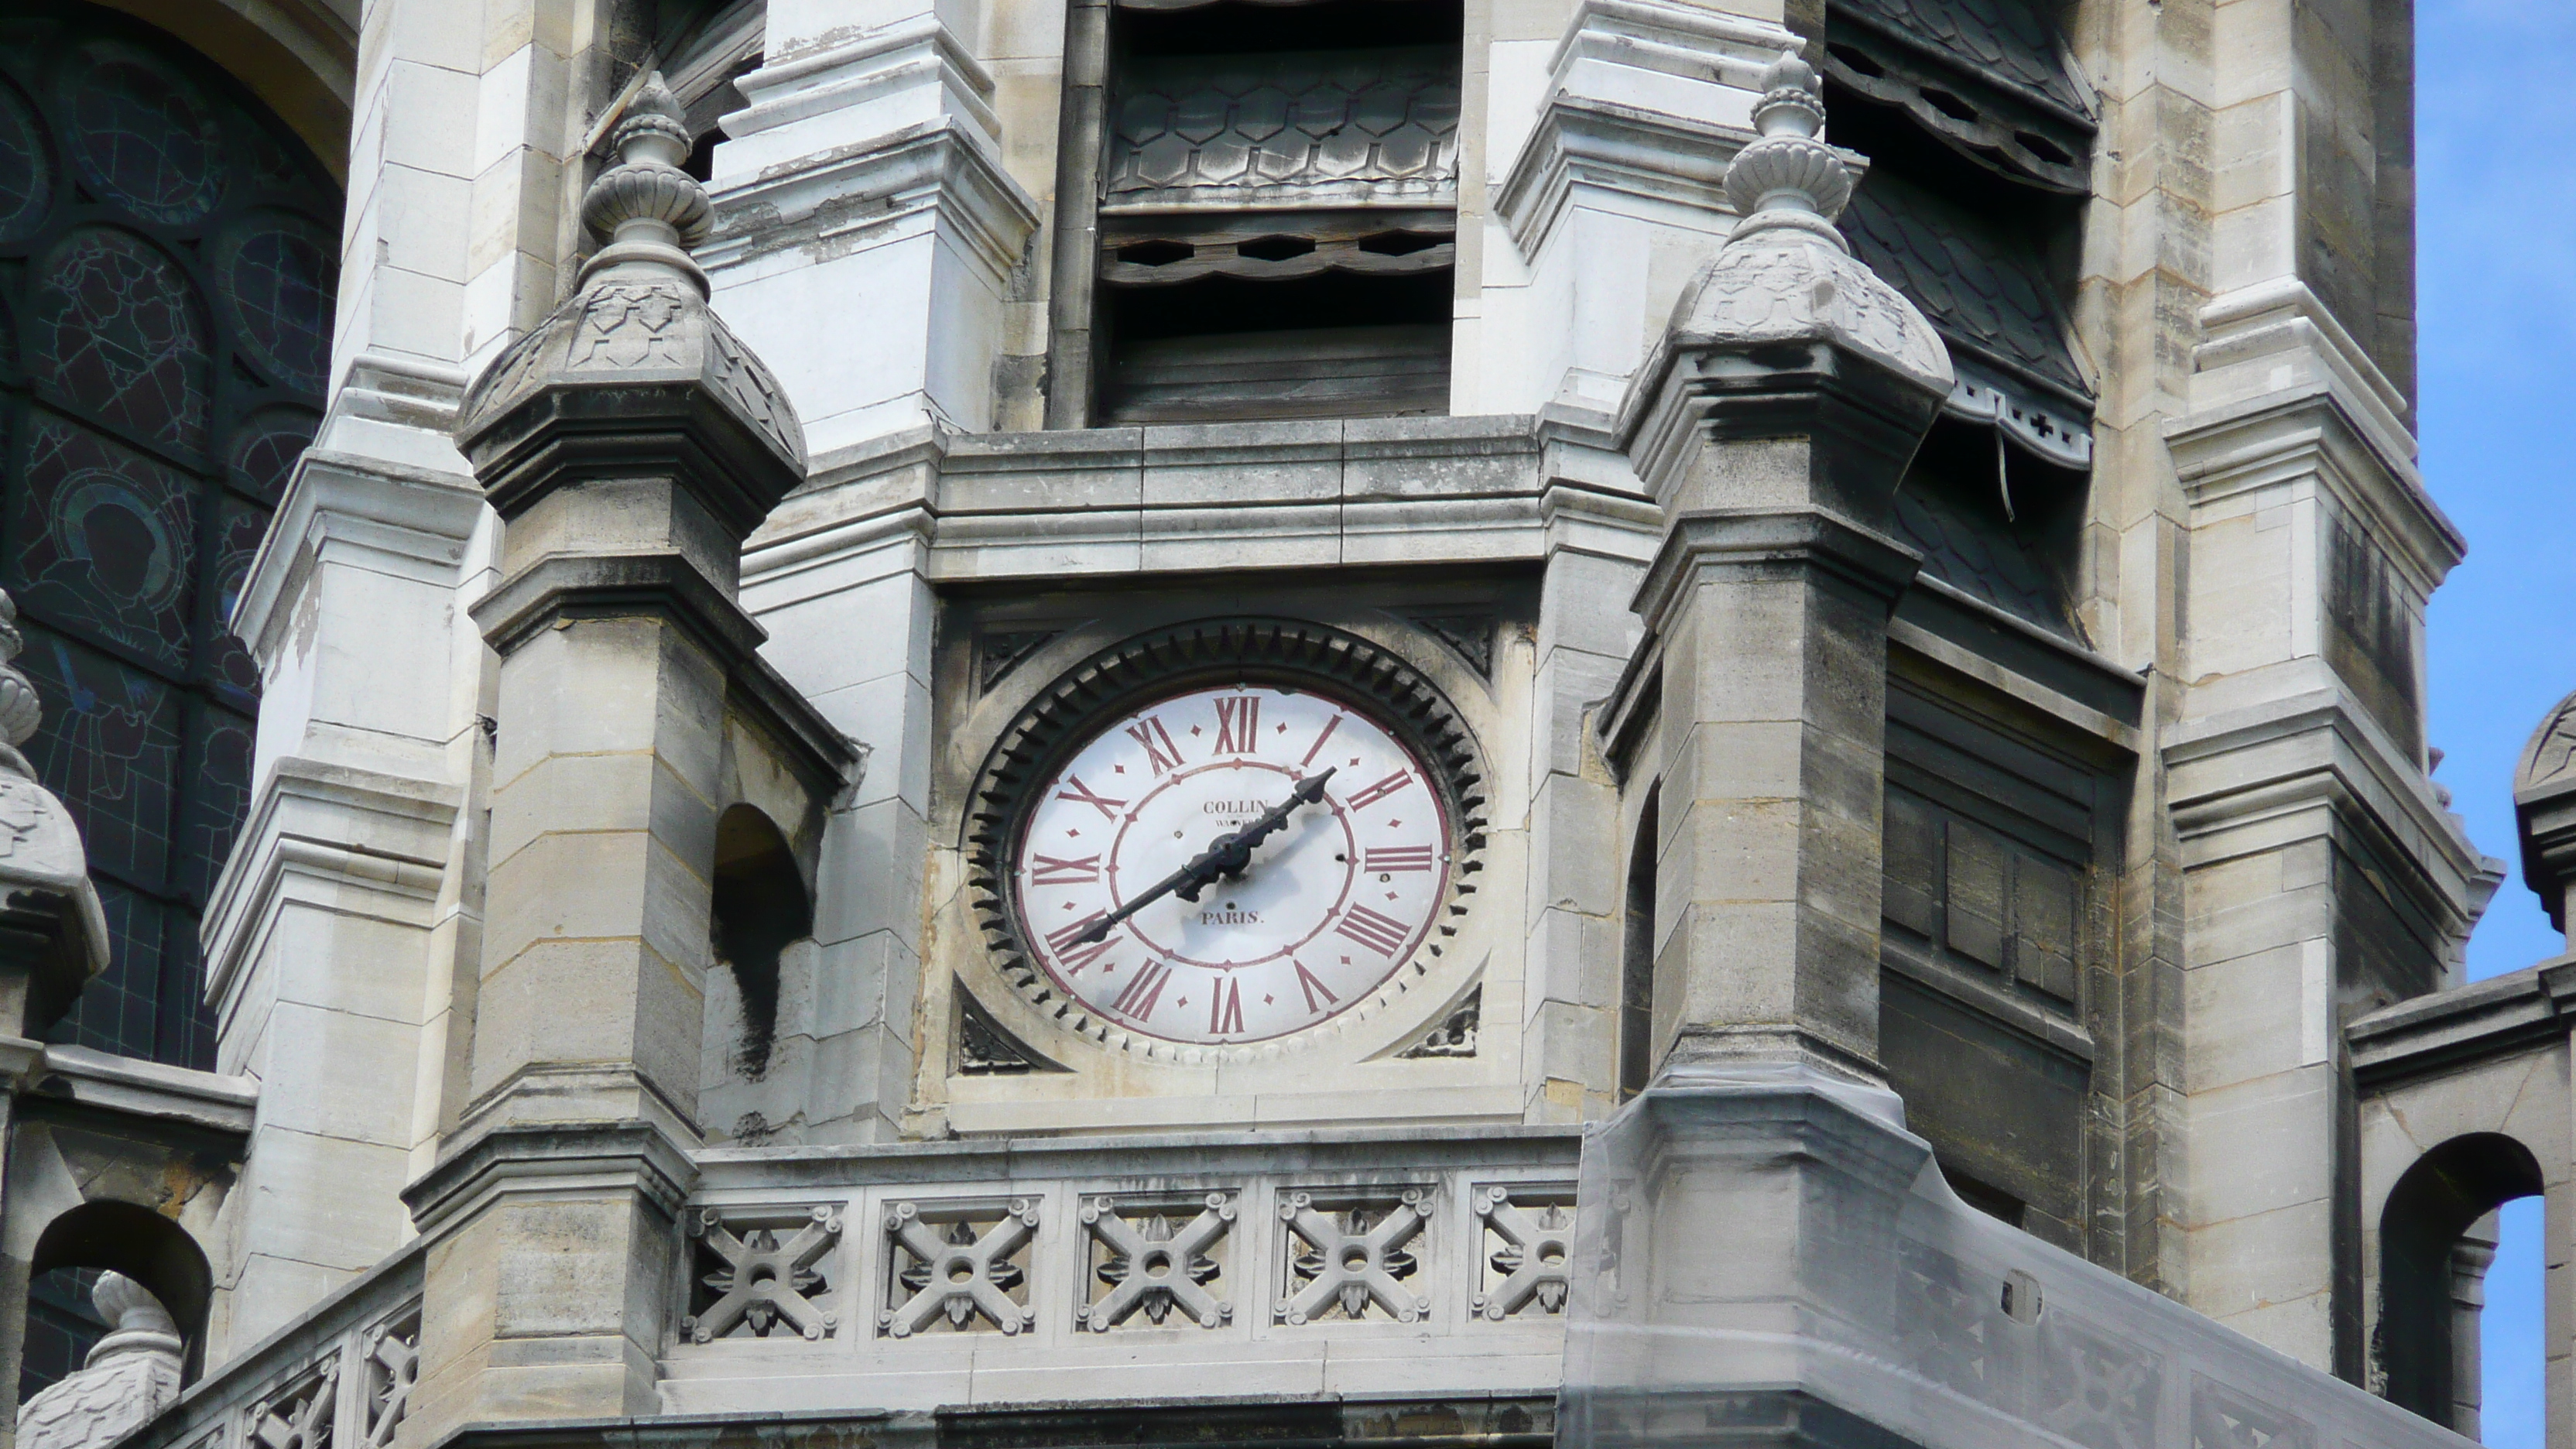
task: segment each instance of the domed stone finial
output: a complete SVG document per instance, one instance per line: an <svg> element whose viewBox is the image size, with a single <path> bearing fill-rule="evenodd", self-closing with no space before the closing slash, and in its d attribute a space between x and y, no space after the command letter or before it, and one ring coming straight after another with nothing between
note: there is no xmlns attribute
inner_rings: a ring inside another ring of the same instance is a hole
<svg viewBox="0 0 2576 1449"><path fill-rule="evenodd" d="M21 1449L103 1449L159 1413L179 1396L184 1344L171 1314L150 1292L124 1276L107 1271L92 1291L92 1302L112 1327L90 1352L82 1368L44 1390L20 1408L16 1436Z"/></svg>
<svg viewBox="0 0 2576 1449"><path fill-rule="evenodd" d="M709 280L685 250L707 238L714 218L706 189L679 167L691 145L677 100L657 71L638 88L611 135L619 159L596 179L583 199L583 221L607 244L584 265L575 293L498 357L466 392L456 437L506 522L547 493L591 475L569 464L577 452L600 449L634 468L665 439L691 488L739 540L804 476L802 431L780 383L709 307Z"/></svg>
<svg viewBox="0 0 2576 1449"><path fill-rule="evenodd" d="M584 266L582 282L611 267L636 274L656 270L675 272L690 279L703 297L708 289L704 274L686 252L706 239L713 212L704 186L680 168L691 146L681 107L658 70L637 91L611 138L619 159L591 184L582 207L583 220L607 245Z"/></svg>
<svg viewBox="0 0 2576 1449"><path fill-rule="evenodd" d="M2571 694L2553 706L2529 739L2516 765L2513 788L2525 883L2540 898L2554 926L2567 930L2570 889L2576 886L2576 694Z"/></svg>
<svg viewBox="0 0 2576 1449"><path fill-rule="evenodd" d="M1919 309L1853 256L1834 224L1854 192L1853 168L1821 135L1825 114L1816 72L1793 51L1784 51L1763 73L1764 90L1752 112L1759 135L1736 156L1724 179L1725 192L1741 218L1720 251L1682 293L1670 329L1639 378L1649 384L1677 351L1722 350L1795 342L1827 343L1872 360L1936 398L1948 396L1955 380L1946 347ZM1641 387L1622 416L1633 415L1646 396Z"/></svg>
<svg viewBox="0 0 2576 1449"><path fill-rule="evenodd" d="M1744 220L1733 236L1740 241L1774 228L1793 228L1810 234L1839 251L1849 249L1832 225L1850 199L1853 183L1849 167L1835 150L1820 139L1825 116L1817 75L1794 51L1784 51L1762 74L1765 90L1751 113L1760 138L1740 152L1724 179L1729 200Z"/></svg>
<svg viewBox="0 0 2576 1449"><path fill-rule="evenodd" d="M23 636L16 626L17 611L13 600L4 592L0 592L0 737L13 751L33 737L41 721L41 702L32 682L14 663L24 646Z"/></svg>

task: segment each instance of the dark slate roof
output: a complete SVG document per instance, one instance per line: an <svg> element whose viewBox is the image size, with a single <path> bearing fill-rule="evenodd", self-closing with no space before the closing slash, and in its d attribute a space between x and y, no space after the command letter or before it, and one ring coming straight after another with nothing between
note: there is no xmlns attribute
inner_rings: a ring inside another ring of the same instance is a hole
<svg viewBox="0 0 2576 1449"><path fill-rule="evenodd" d="M2092 395L2068 348L2059 311L2031 244L1986 218L1893 175L1874 171L1867 176L1839 224L1857 256L1923 310L1945 339L2011 371L2088 402Z"/></svg>
<svg viewBox="0 0 2576 1449"><path fill-rule="evenodd" d="M2077 117L2090 117L2093 108L2066 68L2052 27L2023 0L1833 0L1834 15L1877 27L1908 40L1985 79Z"/></svg>
<svg viewBox="0 0 2576 1449"><path fill-rule="evenodd" d="M1906 487L1896 497L1896 533L1924 554L1922 572L2061 637L2082 642L2079 631L2066 609L2062 590L2017 541L1996 526L1981 526L1935 492Z"/></svg>

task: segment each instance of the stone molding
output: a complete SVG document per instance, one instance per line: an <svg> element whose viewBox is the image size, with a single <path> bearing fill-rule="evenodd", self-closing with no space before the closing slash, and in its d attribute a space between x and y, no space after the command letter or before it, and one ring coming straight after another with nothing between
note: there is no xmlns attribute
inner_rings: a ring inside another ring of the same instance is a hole
<svg viewBox="0 0 2576 1449"><path fill-rule="evenodd" d="M2521 1052L2563 1046L2576 1026L2576 958L2563 957L2517 971L2387 1006L2349 1022L2344 1029L2357 1082L2365 1094L2464 1067L2486 1064Z"/></svg>
<svg viewBox="0 0 2576 1449"><path fill-rule="evenodd" d="M1673 515L1664 541L1630 605L1651 630L1661 630L1694 572L1716 568L1775 570L1783 566L1821 570L1892 606L1915 578L1921 554L1902 543L1825 509L1707 509Z"/></svg>
<svg viewBox="0 0 2576 1449"><path fill-rule="evenodd" d="M1393 561L1538 559L1549 545L1540 502L1547 487L1532 418L1499 414L1491 417L1240 424L965 434L936 426L911 430L818 459L811 483L786 499L745 548L745 588L762 595L804 596L785 581L801 574L833 578L841 562L907 541L922 552L918 568L933 578L953 580Z"/></svg>
<svg viewBox="0 0 2576 1449"><path fill-rule="evenodd" d="M2192 414L2168 424L2165 438L2184 492L2195 513L2247 495L2278 495L2313 487L2335 501L2400 566L2419 595L2428 596L2466 554L2466 540L2425 490L2414 466L2373 440L2342 394L2321 386L2271 389L2242 406L2219 412Z"/></svg>
<svg viewBox="0 0 2576 1449"><path fill-rule="evenodd" d="M2167 806L2187 870L2356 827L2373 833L2387 842L2386 858L2413 867L2415 892L2429 912L2463 938L2500 881L2502 863L2478 854L2460 817L2447 811L2418 767L2340 685L2320 681L2316 687L2243 709L2174 725L2161 746L2168 779Z"/></svg>
<svg viewBox="0 0 2576 1449"><path fill-rule="evenodd" d="M208 969L206 993L220 1020L229 1020L248 984L249 971L286 906L305 903L338 915L360 915L424 931L433 926L456 818L465 796L457 785L390 775L291 755L277 761L260 783L258 798L207 904L201 938Z"/></svg>
<svg viewBox="0 0 2576 1449"><path fill-rule="evenodd" d="M1811 1444L2176 1445L2256 1438L2284 1444L2339 1443L2430 1449L2463 1441L2384 1400L2261 1346L2182 1305L1967 1207L1946 1185L1925 1142L1904 1130L1894 1095L1797 1071L1696 1075L1651 1087L1585 1142L1558 1443L1569 1449L1632 1449L1706 1442L1711 1414L1745 1427L1745 1441ZM1688 1230L1708 1221L1730 1225L1722 1236Z"/></svg>
<svg viewBox="0 0 2576 1449"><path fill-rule="evenodd" d="M847 30L832 31L808 44L790 43L735 83L748 103L745 109L720 118L729 139L741 140L919 87L928 80L989 138L999 133L999 122L989 103L997 88L990 72L967 50L936 14L922 11L851 39Z"/></svg>
<svg viewBox="0 0 2576 1449"><path fill-rule="evenodd" d="M746 180L721 182L716 189L718 234L696 254L711 274L757 265L772 254L815 250L844 255L941 229L959 241L958 253L975 265L985 286L1004 293L1040 220L1037 203L1003 168L992 142L950 116L905 126L888 134L773 166Z"/></svg>
<svg viewBox="0 0 2576 1449"><path fill-rule="evenodd" d="M507 655L544 630L577 620L652 617L669 623L693 640L727 672L729 705L751 717L787 751L809 789L827 800L850 782L861 751L757 652L768 634L737 602L678 553L621 555L546 555L503 582L467 609L494 650Z"/></svg>
<svg viewBox="0 0 2576 1449"><path fill-rule="evenodd" d="M307 452L298 466L280 510L255 555L229 624L259 660L273 659L281 648L294 608L316 570L327 565L348 565L451 590L458 587L469 541L485 510L483 495L466 472L438 473L387 458L318 449Z"/></svg>
<svg viewBox="0 0 2576 1449"><path fill-rule="evenodd" d="M557 1199L630 1194L675 1224L697 1177L686 1139L666 1121L641 1119L511 1123L477 1127L471 1115L451 1141L459 1144L402 1191L423 1239L432 1239L479 1217L498 1202L516 1196ZM499 1103L520 1078L487 1095L484 1106Z"/></svg>
<svg viewBox="0 0 2576 1449"><path fill-rule="evenodd" d="M247 1136L254 1124L261 1087L256 1078L210 1073L59 1044L46 1046L21 1075L42 1094L91 1109L131 1117L152 1118L236 1136Z"/></svg>
<svg viewBox="0 0 2576 1449"><path fill-rule="evenodd" d="M1751 137L1731 128L1653 113L1613 101L1554 94L1495 195L1495 208L1522 257L1534 260L1545 251L1577 201L1614 203L1618 211L1677 207L1706 213L1705 229L1718 233L1734 220L1724 201L1723 178L1729 159Z"/></svg>
<svg viewBox="0 0 2576 1449"><path fill-rule="evenodd" d="M1675 207L1706 214L1705 229L1721 232L1734 213L1721 192L1724 171L1737 149L1752 139L1751 109L1766 65L1799 39L1781 26L1664 0L1582 0L1551 54L1546 104L1506 175L1495 204L1523 257L1536 260L1579 195L1621 211Z"/></svg>

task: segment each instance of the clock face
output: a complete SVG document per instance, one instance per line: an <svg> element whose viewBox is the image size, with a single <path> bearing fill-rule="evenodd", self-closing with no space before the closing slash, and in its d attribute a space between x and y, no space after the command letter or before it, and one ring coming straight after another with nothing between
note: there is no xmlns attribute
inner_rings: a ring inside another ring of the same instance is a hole
<svg viewBox="0 0 2576 1449"><path fill-rule="evenodd" d="M1421 946L1445 900L1452 858L1447 806L1420 758L1366 711L1331 695L1246 683L1170 695L1090 732L1034 794L1010 872L1027 951L1055 986L1125 1030L1185 1044L1245 1043L1313 1027L1370 998ZM1243 836L1275 816L1278 824L1255 843Z"/></svg>

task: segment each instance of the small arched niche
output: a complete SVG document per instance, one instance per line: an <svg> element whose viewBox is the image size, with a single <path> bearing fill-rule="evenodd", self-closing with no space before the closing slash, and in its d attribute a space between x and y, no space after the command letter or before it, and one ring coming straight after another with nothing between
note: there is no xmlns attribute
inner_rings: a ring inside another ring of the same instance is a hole
<svg viewBox="0 0 2576 1449"><path fill-rule="evenodd" d="M724 811L718 821L713 877L712 942L717 962L729 972L739 998L739 1023L719 1023L712 1017L709 1045L719 1057L710 1064L709 1080L761 1081L770 1074L778 1046L783 988L782 958L790 945L812 935L812 908L802 875L787 839L768 815L752 805L736 804Z"/></svg>
<svg viewBox="0 0 2576 1449"><path fill-rule="evenodd" d="M76 1270L109 1270L125 1276L149 1291L170 1313L185 1344L184 1377L192 1381L202 1367L204 1334L212 1299L213 1277L207 1256L187 1230L165 1216L137 1204L106 1200L86 1203L57 1216L40 1234L30 1265L31 1282L55 1273L69 1280ZM91 1273L81 1275L81 1292L85 1299Z"/></svg>
<svg viewBox="0 0 2576 1449"><path fill-rule="evenodd" d="M2381 1220L2379 1316L2373 1343L2388 1399L2436 1423L2473 1435L2476 1429L2479 1287L2495 1245L2490 1215L2507 1202L2542 1193L2544 1181L2536 1158L2523 1143L2502 1134L2476 1133L2451 1139L2426 1152L2399 1180L2389 1195Z"/></svg>

